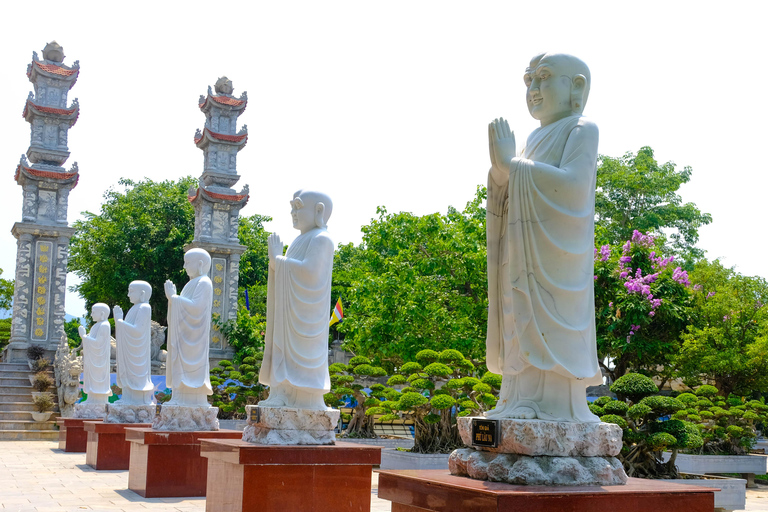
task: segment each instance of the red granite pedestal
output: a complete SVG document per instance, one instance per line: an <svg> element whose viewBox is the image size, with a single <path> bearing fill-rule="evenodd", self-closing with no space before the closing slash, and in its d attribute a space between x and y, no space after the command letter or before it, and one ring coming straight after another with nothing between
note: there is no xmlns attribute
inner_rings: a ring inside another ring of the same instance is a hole
<svg viewBox="0 0 768 512"><path fill-rule="evenodd" d="M365 512L370 511L372 466L381 463L381 448L353 443L341 443L325 446L280 446L258 445L239 440L202 440L201 456L209 458L206 512L280 512L291 511L314 512Z"/></svg>
<svg viewBox="0 0 768 512"><path fill-rule="evenodd" d="M714 489L670 483L659 480L630 478L627 485L583 487L545 486L524 486L476 480L452 475L446 470L379 470L378 497L392 502L391 512L461 512L469 510L476 512L524 511L529 512L561 511L578 512L710 512L714 509Z"/></svg>
<svg viewBox="0 0 768 512"><path fill-rule="evenodd" d="M200 443L202 439L240 439L243 432L231 430L179 432L175 431L156 431L149 428L137 428L125 427L126 439L130 444L129 489L144 497L150 498L159 497L185 497L206 496L206 488L208 460L200 456Z"/></svg>
<svg viewBox="0 0 768 512"><path fill-rule="evenodd" d="M86 464L98 470L129 470L130 451L131 443L125 439L125 428L149 428L152 424L120 423L107 423L99 421L84 421L84 429L87 435L86 458Z"/></svg>
<svg viewBox="0 0 768 512"><path fill-rule="evenodd" d="M102 420L92 419L66 418L57 418L57 423L59 427L59 439L58 448L66 452L86 452L87 442L87 434L84 430L84 421L96 422Z"/></svg>

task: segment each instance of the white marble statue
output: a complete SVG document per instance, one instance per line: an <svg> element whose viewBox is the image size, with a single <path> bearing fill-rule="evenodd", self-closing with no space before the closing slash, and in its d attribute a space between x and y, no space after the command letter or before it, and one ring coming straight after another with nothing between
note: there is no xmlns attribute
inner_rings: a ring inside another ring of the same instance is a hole
<svg viewBox="0 0 768 512"><path fill-rule="evenodd" d="M168 299L168 324L166 378L166 385L172 389L172 399L165 405L208 406L207 396L212 394L209 372L209 352L212 297L212 281L207 275L211 265L211 258L208 252L202 249L190 249L184 256L184 268L190 278L180 294L176 294L176 286L168 279L165 284L165 292Z"/></svg>
<svg viewBox="0 0 768 512"><path fill-rule="evenodd" d="M147 405L152 403L152 398L153 385L151 381L151 307L148 302L151 296L152 290L150 284L145 281L134 281L129 284L128 293L129 299L133 305L124 319L123 310L118 306L114 306L113 311L115 322L116 345L117 351L117 385L122 388L122 396L116 403L128 405Z"/></svg>
<svg viewBox="0 0 768 512"><path fill-rule="evenodd" d="M83 404L106 404L112 393L110 385L110 356L111 328L108 319L110 311L108 306L103 303L97 303L92 306L92 318L95 322L88 334L84 326L79 326L78 331L82 341L83 367L83 389L87 396Z"/></svg>
<svg viewBox="0 0 768 512"><path fill-rule="evenodd" d="M259 377L261 383L270 387L269 399L260 402L258 406L327 410L322 396L330 390L328 363L328 343L330 299L334 244L326 229L332 210L332 200L323 193L299 190L291 201L293 225L301 233L288 248L287 253L283 256L284 245L277 234L270 235L268 242L269 263L267 309L267 324L264 357Z"/></svg>
<svg viewBox="0 0 768 512"><path fill-rule="evenodd" d="M524 75L528 111L541 125L530 134L521 155L517 155L514 135L503 118L489 124L491 167L488 180L487 217L488 300L487 365L489 370L503 375L502 387L497 407L485 415L494 418L538 419L577 422L599 422L586 405L586 386L602 384L596 349L593 282L594 206L598 136L598 126L581 116L590 89L590 72L582 61L570 55L544 53L533 58Z"/></svg>

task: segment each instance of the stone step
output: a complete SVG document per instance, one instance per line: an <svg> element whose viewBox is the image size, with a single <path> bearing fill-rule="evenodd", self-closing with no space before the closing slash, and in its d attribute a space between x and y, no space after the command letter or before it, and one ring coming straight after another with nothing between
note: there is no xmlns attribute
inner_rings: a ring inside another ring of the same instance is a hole
<svg viewBox="0 0 768 512"><path fill-rule="evenodd" d="M0 440L58 440L59 433L58 430L0 430Z"/></svg>
<svg viewBox="0 0 768 512"><path fill-rule="evenodd" d="M31 371L27 370L25 371L0 371L0 379L9 378L22 378L26 379L28 375L35 374ZM54 374L51 372L47 372L52 376Z"/></svg>
<svg viewBox="0 0 768 512"><path fill-rule="evenodd" d="M34 404L29 399L29 401L0 403L0 412L34 411Z"/></svg>
<svg viewBox="0 0 768 512"><path fill-rule="evenodd" d="M30 371L28 363L0 363L0 372L7 371Z"/></svg>
<svg viewBox="0 0 768 512"><path fill-rule="evenodd" d="M16 386L31 387L31 383L27 376L17 377L10 377L0 376L0 391L5 388L11 386Z"/></svg>
<svg viewBox="0 0 768 512"><path fill-rule="evenodd" d="M0 431L7 430L5 431L16 430L54 430L56 427L56 422L51 420L43 422L37 422L32 420L31 415L29 415L29 420L0 420Z"/></svg>
<svg viewBox="0 0 768 512"><path fill-rule="evenodd" d="M31 392L35 390L31 386L28 382L26 386L11 385L0 387L0 395L23 395L25 394L31 396Z"/></svg>
<svg viewBox="0 0 768 512"><path fill-rule="evenodd" d="M23 393L14 393L4 392L0 389L0 403L19 402L27 402L32 403L32 399L31 392Z"/></svg>
<svg viewBox="0 0 768 512"><path fill-rule="evenodd" d="M0 411L0 421L25 420L30 420L31 417L30 413L34 411L34 407L30 407L30 409L26 410Z"/></svg>

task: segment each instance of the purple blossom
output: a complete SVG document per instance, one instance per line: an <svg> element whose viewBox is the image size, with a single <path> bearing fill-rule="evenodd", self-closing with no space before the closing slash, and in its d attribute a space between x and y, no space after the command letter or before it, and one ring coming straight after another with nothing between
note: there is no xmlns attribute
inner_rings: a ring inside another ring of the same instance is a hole
<svg viewBox="0 0 768 512"><path fill-rule="evenodd" d="M630 256L623 256L618 260L622 263L630 263L632 259Z"/></svg>
<svg viewBox="0 0 768 512"><path fill-rule="evenodd" d="M628 272L626 271L624 271L620 273L620 278L626 278L628 276Z"/></svg>
<svg viewBox="0 0 768 512"><path fill-rule="evenodd" d="M651 317L655 316L655 311L651 310L648 314L648 316L652 316Z"/></svg>
<svg viewBox="0 0 768 512"><path fill-rule="evenodd" d="M706 297L706 299L708 299L712 297L717 293L715 292L709 292Z"/></svg>
<svg viewBox="0 0 768 512"><path fill-rule="evenodd" d="M600 261L606 261L609 259L610 255L610 245L602 245L600 249L600 255L601 253Z"/></svg>
<svg viewBox="0 0 768 512"><path fill-rule="evenodd" d="M686 271L681 269L681 267L677 267L673 272L672 278L677 282L685 286L690 286L690 282L688 278L688 275Z"/></svg>
<svg viewBox="0 0 768 512"><path fill-rule="evenodd" d="M613 301L609 302L609 307L613 307L613 302L611 302Z"/></svg>
<svg viewBox="0 0 768 512"><path fill-rule="evenodd" d="M702 289L702 285L701 284L697 284L692 288L696 291L700 291Z"/></svg>

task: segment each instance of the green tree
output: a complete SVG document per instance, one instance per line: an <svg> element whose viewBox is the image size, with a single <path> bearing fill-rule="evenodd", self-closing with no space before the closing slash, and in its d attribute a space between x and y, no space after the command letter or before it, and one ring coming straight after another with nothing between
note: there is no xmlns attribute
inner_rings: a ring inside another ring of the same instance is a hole
<svg viewBox="0 0 768 512"><path fill-rule="evenodd" d="M628 373L614 382L610 389L618 396L618 401L608 397L601 397L590 405L590 410L604 422L618 424L623 430L623 446L618 458L622 461L628 476L646 478L680 478L675 463L679 449L694 450L702 447L703 441L696 424L679 419L659 420L663 417L685 409L684 403L672 397L656 395L658 389L650 378L636 373ZM669 461L663 462L662 452L666 450L671 450L672 454Z"/></svg>
<svg viewBox="0 0 768 512"><path fill-rule="evenodd" d="M458 416L479 415L495 406L501 382L500 375L486 373L481 380L473 376L476 372L475 366L457 350L447 349L439 353L429 348L416 353L415 360L403 364L387 383L391 386L405 386L398 390L384 391L387 400L365 411L367 415L383 414L379 421L387 421L405 414L413 419L415 431L413 453L447 453L463 445L458 430L456 420Z"/></svg>
<svg viewBox="0 0 768 512"><path fill-rule="evenodd" d="M14 280L11 280L0 278L0 309L10 309L12 305L13 296L14 292ZM4 272L0 269L0 275Z"/></svg>
<svg viewBox="0 0 768 512"><path fill-rule="evenodd" d="M390 214L383 208L378 209L379 217L363 228L363 242L358 248L342 246L335 260L334 278L337 293L345 293L345 320L337 329L345 335L345 347L355 353L369 357L391 370L384 362L389 361L395 364L412 358L422 349L454 348L473 358L484 358L487 309L485 210L482 206L487 191L480 186L475 196L462 213L451 207L446 215L434 214L419 217L405 212Z"/></svg>
<svg viewBox="0 0 768 512"><path fill-rule="evenodd" d="M690 284L687 272L676 264L673 256L663 257L661 243L653 237L635 231L622 246L604 245L595 251L595 302L597 347L601 365L614 381L628 372L638 372L659 377L662 381L674 377L674 367L671 363L680 346L679 337L689 321L690 311Z"/></svg>
<svg viewBox="0 0 768 512"><path fill-rule="evenodd" d="M749 396L756 392L768 393L768 288L768 284L763 278L743 276L716 260L712 262L700 261L691 274L691 280L694 284L693 298L695 307L693 321L682 335L682 347L676 360L680 373L690 385L706 379L711 381L726 396L731 393Z"/></svg>
<svg viewBox="0 0 768 512"><path fill-rule="evenodd" d="M156 182L150 179L137 182L122 178L118 183L124 187L123 191L111 189L106 192L99 213L84 212L85 219L75 222L75 234L72 239L69 269L77 274L83 281L74 287L85 300L88 310L97 301L129 307L127 289L130 282L138 279L148 281L154 290L150 301L154 320L165 325L167 314L167 300L164 293L164 282L168 278L179 286L187 282L188 278L183 270L184 246L192 241L194 233L194 211L188 200L188 189L198 183L191 176L174 181ZM272 219L266 216L254 215L240 219L239 232L240 242L248 248L241 257L240 282L245 286L257 286L266 282L267 263L266 248L266 234L262 224Z"/></svg>
<svg viewBox="0 0 768 512"><path fill-rule="evenodd" d="M330 365L329 370L331 382L331 391L325 395L325 403L332 407L343 407L347 398L351 398L354 402L352 406L352 414L343 414L343 420L347 421L347 427L344 432L344 437L365 438L371 438L376 437L373 427L373 417L365 413L371 407L378 406L385 397L386 387L379 383L370 383L371 378L387 376L384 368L372 366L370 360L362 356L354 356L347 365L338 362ZM370 384L370 393L365 391L366 384Z"/></svg>
<svg viewBox="0 0 768 512"><path fill-rule="evenodd" d="M125 191L110 189L106 193L99 213L83 212L84 219L74 222L75 233L71 241L71 255L68 268L81 278L82 282L74 287L85 300L87 310L96 302L104 302L111 305L118 304L126 308L130 306L126 293L130 282L138 279L148 281L154 290L150 302L154 319L165 326L167 313L167 302L163 286L166 278L180 285L187 280L183 268L183 247L192 240L194 228L194 211L187 198L188 189L198 183L190 176L175 181L156 182L150 179L137 182L122 178L119 183Z"/></svg>
<svg viewBox="0 0 768 512"><path fill-rule="evenodd" d="M655 160L653 150L649 147L643 147L635 154L629 152L618 158L601 155L598 162L596 204L596 238L599 244L618 244L630 238L634 230L649 234L659 235L670 232L670 247L678 254L692 260L702 256L703 252L694 246L698 240L698 229L712 221L710 214L703 213L692 203L683 203L677 192L682 185L690 180L692 170L689 166L677 171L673 162L660 164Z"/></svg>

